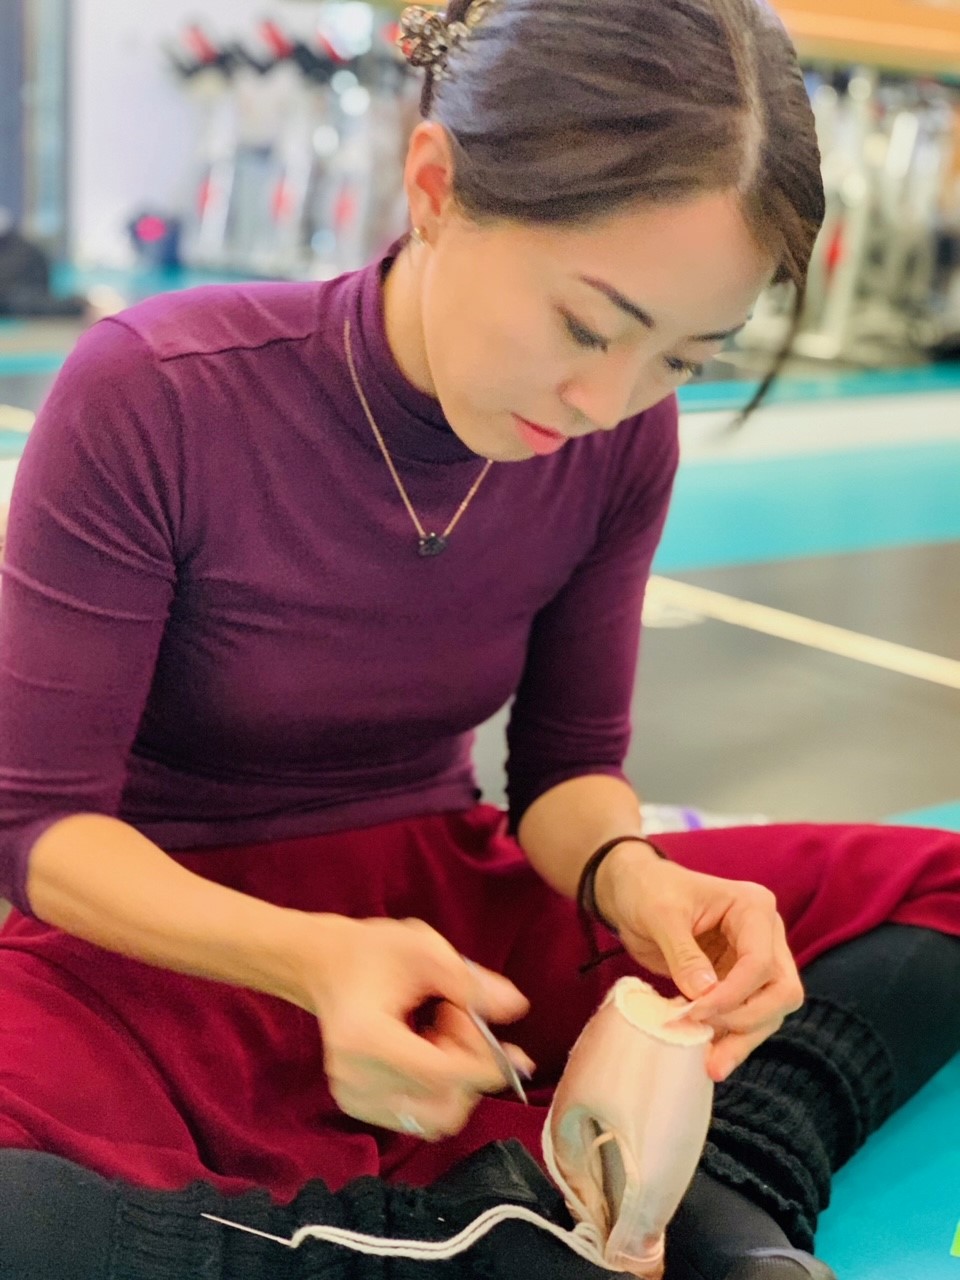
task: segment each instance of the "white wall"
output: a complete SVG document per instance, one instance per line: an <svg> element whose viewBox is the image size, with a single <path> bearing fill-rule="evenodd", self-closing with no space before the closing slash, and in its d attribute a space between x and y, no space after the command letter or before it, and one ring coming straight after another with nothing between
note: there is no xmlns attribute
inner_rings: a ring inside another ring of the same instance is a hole
<svg viewBox="0 0 960 1280"><path fill-rule="evenodd" d="M167 65L161 44L193 19L227 38L251 29L262 17L276 15L292 26L315 20L322 6L295 0L165 0L158 4L142 0L75 0L71 62L72 95L71 196L72 252L80 264L124 265L127 258L124 227L138 207L149 204L176 213L176 203L188 200L193 178L198 116Z"/></svg>

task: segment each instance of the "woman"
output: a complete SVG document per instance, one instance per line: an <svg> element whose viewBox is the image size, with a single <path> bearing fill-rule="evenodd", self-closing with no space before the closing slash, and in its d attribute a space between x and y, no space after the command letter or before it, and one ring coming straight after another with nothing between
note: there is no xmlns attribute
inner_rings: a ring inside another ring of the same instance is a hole
<svg viewBox="0 0 960 1280"><path fill-rule="evenodd" d="M960 942L960 840L944 833L796 826L663 837L660 857L642 838L638 800L622 774L642 596L677 465L675 387L740 326L770 279L802 280L823 209L817 150L802 82L781 25L752 0L456 0L447 18L406 15L407 56L426 68L425 118L411 140L405 178L414 234L368 269L327 284L237 286L153 300L87 334L54 389L24 455L11 513L0 634L4 807L3 886L17 905L0 950L0 1192L5 1208L0 1260L14 1276L303 1276L388 1264L318 1245L294 1252L211 1225L203 1211L286 1236L306 1221L438 1239L505 1199L563 1216L531 1153L569 1046L610 981L637 964L672 979L717 1033L708 1067L719 1088L705 1158L671 1231L670 1277L827 1276L808 1251L833 1169L956 1049ZM454 1265L475 1274L596 1270L534 1228L503 1227ZM511 697L509 816L477 803L469 760L471 730ZM514 1027L508 1053L531 1078L531 1108L502 1096L503 1074L469 1014ZM627 954L578 977L590 954L572 899L617 931ZM927 1025L902 1027L901 1010L922 994Z"/></svg>

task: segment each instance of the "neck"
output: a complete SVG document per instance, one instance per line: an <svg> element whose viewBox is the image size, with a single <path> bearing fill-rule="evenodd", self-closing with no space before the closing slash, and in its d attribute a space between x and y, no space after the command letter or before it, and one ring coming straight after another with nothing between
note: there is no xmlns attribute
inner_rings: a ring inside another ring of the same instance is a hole
<svg viewBox="0 0 960 1280"><path fill-rule="evenodd" d="M386 338L392 354L402 374L415 388L431 396L436 396L425 349L420 301L421 294L422 254L417 254L413 245L408 243L401 251L389 270L384 285L384 310Z"/></svg>

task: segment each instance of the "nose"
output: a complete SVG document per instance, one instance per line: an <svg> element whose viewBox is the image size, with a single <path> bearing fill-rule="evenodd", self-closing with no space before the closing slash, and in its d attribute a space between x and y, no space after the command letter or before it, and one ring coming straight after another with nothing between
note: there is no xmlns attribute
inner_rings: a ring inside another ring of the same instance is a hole
<svg viewBox="0 0 960 1280"><path fill-rule="evenodd" d="M608 355L602 359L594 361L591 368L583 370L565 383L560 392L562 402L598 430L612 430L628 417L639 400L639 392L636 361L621 360L617 362Z"/></svg>

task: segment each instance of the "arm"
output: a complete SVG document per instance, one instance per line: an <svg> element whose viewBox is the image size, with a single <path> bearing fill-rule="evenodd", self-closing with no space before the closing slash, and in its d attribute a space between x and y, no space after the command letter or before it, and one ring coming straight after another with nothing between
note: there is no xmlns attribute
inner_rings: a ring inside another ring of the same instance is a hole
<svg viewBox="0 0 960 1280"><path fill-rule="evenodd" d="M508 790L511 822L517 831L540 797L562 784L581 777L606 777L630 788L622 768L631 737L631 706L638 660L643 599L653 559L664 526L678 460L677 409L672 397L617 430L604 475L597 467L584 481L605 497L590 550L557 595L536 615L528 641L525 667L508 726ZM629 825L608 835L639 829L639 804L619 791L625 811L614 816ZM596 816L587 820L608 830L608 823Z"/></svg>
<svg viewBox="0 0 960 1280"><path fill-rule="evenodd" d="M308 951L318 974L331 968L346 920L332 915L314 916L283 909L206 880L185 869L128 824L106 815L78 814L61 820L46 829L31 849L27 887L30 903L37 918L100 947L170 970L258 990L313 1011L301 960Z"/></svg>
<svg viewBox="0 0 960 1280"><path fill-rule="evenodd" d="M632 493L614 487L612 504L593 549L558 596L538 616L531 637L526 668L510 724L511 809L520 843L538 872L558 891L572 897L585 864L597 848L616 836L642 833L640 803L621 771L630 735L630 710L638 653L643 594L665 517L676 460L669 404L654 409L651 434L631 441L653 453L653 463L620 466L618 475L647 477ZM647 970L669 975L719 1035L708 1062L713 1079L722 1079L802 1001L802 990L773 896L759 886L699 874L658 858L650 846L632 841L617 845L599 866L594 884L596 908L617 931L627 951Z"/></svg>
<svg viewBox="0 0 960 1280"><path fill-rule="evenodd" d="M85 336L51 394L28 444L15 487L0 618L0 887L23 911L103 948L164 968L254 989L285 999L315 1015L322 1025L324 1062L334 1096L348 1114L390 1128L415 1096L418 1121L433 1137L460 1129L482 1091L502 1088L500 1069L464 1010L469 1005L497 1023L513 1021L527 1004L509 981L468 966L451 945L421 922L362 920L284 910L190 873L118 816L128 757L146 704L185 549L179 503L192 482L181 456L179 420L151 354L120 324L110 322ZM409 1030L408 1015L433 996L448 1002L429 1040Z"/></svg>
<svg viewBox="0 0 960 1280"><path fill-rule="evenodd" d="M296 928L291 915L193 876L116 816L129 751L144 708L175 587L180 515L176 486L168 478L181 472L177 422L148 348L121 324L109 323L85 335L54 388L31 435L15 486L0 624L0 784L4 801L0 821L0 884L23 910L90 942L155 964L296 998L289 957L277 943ZM315 929L318 952L333 923Z"/></svg>
<svg viewBox="0 0 960 1280"><path fill-rule="evenodd" d="M643 835L639 797L624 780L604 775L584 775L561 783L538 797L524 815L519 825L518 839L528 858L544 880L566 897L574 897L584 865L591 852L616 836ZM647 846L630 842L639 859L655 862L658 856ZM607 868L601 864L597 884L598 902Z"/></svg>

